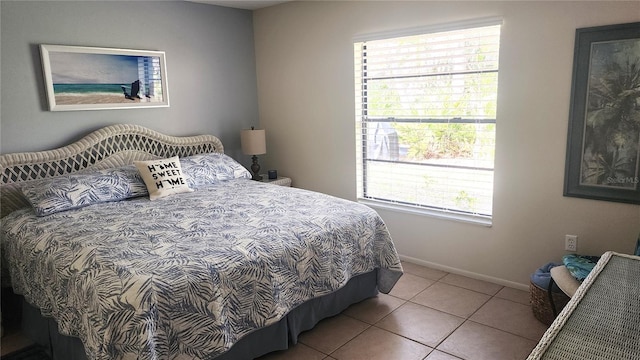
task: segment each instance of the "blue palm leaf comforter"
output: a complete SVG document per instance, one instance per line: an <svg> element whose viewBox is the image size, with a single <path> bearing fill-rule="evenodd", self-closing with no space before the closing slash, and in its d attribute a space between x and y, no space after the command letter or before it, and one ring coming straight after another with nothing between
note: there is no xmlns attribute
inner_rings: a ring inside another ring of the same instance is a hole
<svg viewBox="0 0 640 360"><path fill-rule="evenodd" d="M82 338L89 359L153 359L204 358L225 352L240 338L256 329L275 323L295 307L308 300L338 290L353 276L378 269L378 288L388 293L402 273L400 261L384 223L374 211L360 204L305 190L270 185L242 179L223 182L200 188L195 192L176 195L151 202L146 197L100 204L37 218L30 208L17 211L2 219L3 256L9 267L14 291L22 294L45 315L56 318L61 333Z"/></svg>

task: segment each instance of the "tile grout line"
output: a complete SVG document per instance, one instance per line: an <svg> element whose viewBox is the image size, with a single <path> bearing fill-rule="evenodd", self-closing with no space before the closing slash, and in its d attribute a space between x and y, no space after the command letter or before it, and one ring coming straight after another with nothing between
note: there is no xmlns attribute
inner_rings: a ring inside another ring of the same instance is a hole
<svg viewBox="0 0 640 360"><path fill-rule="evenodd" d="M351 342L366 331L374 327L379 330L387 332L403 338L412 342L431 349L431 350L422 360L426 359L435 351L437 351L452 356L458 359L466 360L446 351L444 351L437 348L452 335L458 329L468 322L484 326L515 336L528 340L532 340L517 334L472 320L471 317L494 298L511 302L518 304L525 305L520 302L507 298L497 296L506 286L500 285L500 288L492 294L489 294L462 286L441 281L446 275L437 280L423 277L417 274L409 273L410 274L433 282L427 286L409 299L406 299L389 294L387 295L403 302L400 305L384 316L372 323L367 322L349 315L344 314L342 315L364 323L368 326L358 333L348 341L329 353L328 354L307 344L304 345L317 351L326 357L329 357L337 351ZM442 340L434 347L386 329L382 328L376 325L408 303L423 306L432 310L436 311L459 318L463 321L457 326ZM453 314L411 301L412 299L438 282L447 285L489 296L489 298L470 314L466 318Z"/></svg>
<svg viewBox="0 0 640 360"><path fill-rule="evenodd" d="M421 278L432 281L435 281L423 289L417 294L407 300L405 298L405 303L410 302L417 305L424 306L430 309L434 310L463 319L463 322L459 325L434 347L433 348L432 352L436 350L458 358L458 356L439 349L437 348L445 341L458 329L468 322L472 322L479 325L486 326L499 331L530 341L536 341L526 337L501 329L472 320L471 317L489 302L495 298L498 299L511 302L517 304L526 305L520 302L510 299L497 296L507 286L501 285L499 289L492 294L489 294L455 284L453 284L440 280L445 279L446 275L437 280L426 278L416 274L408 273ZM466 317L461 317L457 315L429 307L429 306L417 303L411 300L424 291L431 287L438 282L447 285L490 296L487 300L482 303L479 307ZM431 346L409 338L408 339L431 348ZM405 336L391 332L395 334L406 338Z"/></svg>
<svg viewBox="0 0 640 360"><path fill-rule="evenodd" d="M467 317L463 318L456 315L442 312L451 315L456 316L464 320L456 327L436 345L433 349L442 352L460 359L465 360L458 356L442 350L437 348L443 343L457 330L464 325L467 321L471 321L470 318L472 316L491 300L496 295L491 295L488 299ZM496 294L500 291L501 290L497 290ZM474 291L476 290L466 289L469 290ZM426 306L429 308L431 307ZM447 284L450 285L452 284ZM454 286L456 285L451 285ZM484 294L487 295L489 294ZM436 310L438 309L433 309Z"/></svg>

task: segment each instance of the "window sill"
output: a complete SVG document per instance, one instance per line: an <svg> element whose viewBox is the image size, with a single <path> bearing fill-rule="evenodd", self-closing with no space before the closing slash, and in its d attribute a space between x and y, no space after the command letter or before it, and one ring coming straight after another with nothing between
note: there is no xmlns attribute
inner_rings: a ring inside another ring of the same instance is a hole
<svg viewBox="0 0 640 360"><path fill-rule="evenodd" d="M492 227L492 218L487 217L470 215L451 212L434 210L396 204L392 204L384 202L367 199L358 198L357 202L370 206L370 207L393 211L425 216L441 219L473 224L488 227Z"/></svg>

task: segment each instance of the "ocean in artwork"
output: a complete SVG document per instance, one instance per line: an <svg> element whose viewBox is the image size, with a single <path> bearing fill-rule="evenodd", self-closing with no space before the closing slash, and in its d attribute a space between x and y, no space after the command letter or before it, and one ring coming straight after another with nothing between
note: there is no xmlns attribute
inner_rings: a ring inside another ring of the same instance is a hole
<svg viewBox="0 0 640 360"><path fill-rule="evenodd" d="M121 87L124 84L54 84L54 95L97 95L101 94L110 95L116 94L124 96L123 91ZM128 83L126 87L130 86Z"/></svg>
<svg viewBox="0 0 640 360"><path fill-rule="evenodd" d="M54 84L54 93L57 104L62 105L87 104L131 103L134 102L150 102L156 100L145 96L140 93L140 98L133 98L125 96L125 90L129 95L131 91L131 84L102 84L98 83L96 84Z"/></svg>

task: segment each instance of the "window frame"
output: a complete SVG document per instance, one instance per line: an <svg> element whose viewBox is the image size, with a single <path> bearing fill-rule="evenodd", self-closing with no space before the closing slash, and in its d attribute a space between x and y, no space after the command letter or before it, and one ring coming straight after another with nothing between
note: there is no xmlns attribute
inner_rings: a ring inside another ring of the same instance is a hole
<svg viewBox="0 0 640 360"><path fill-rule="evenodd" d="M367 124L379 122L393 122L397 120L392 117L376 117L368 118L367 83L364 79L367 69L361 68L359 72L363 78L359 80L360 88L354 88L354 93L356 105L356 146L357 162L356 166L357 192L357 201L375 207L383 209L458 221L492 227L494 211L493 200L491 204L491 215L449 209L424 204L408 203L391 199L380 199L373 196L367 196L367 163L371 161L380 162L402 163L403 161L367 159L367 139L368 135ZM493 26L502 26L503 22L502 18L486 18L468 21L425 27L357 36L353 39L354 53L356 49L356 45L370 41L390 39L416 35L425 35L437 33ZM497 124L497 102L496 104L496 116L492 119L470 119L454 118L450 119L438 118L404 118L398 122L407 123L424 123L429 124L442 123L479 124ZM495 165L490 168L478 168L474 170L492 171L491 190L491 197L495 194ZM481 73L494 72L498 77L499 71L499 66L495 69L453 73L451 74ZM414 165L430 167L439 165L432 163L426 163L422 164L410 163ZM495 151L497 140L494 136L493 151ZM430 74L424 76L437 76L442 74ZM358 69L354 67L354 77ZM496 102L498 91L496 83ZM446 165L448 169L456 166ZM360 55L366 51L361 49ZM492 134L496 135L495 127ZM359 83L356 77L354 83ZM498 44L502 43L499 38Z"/></svg>

